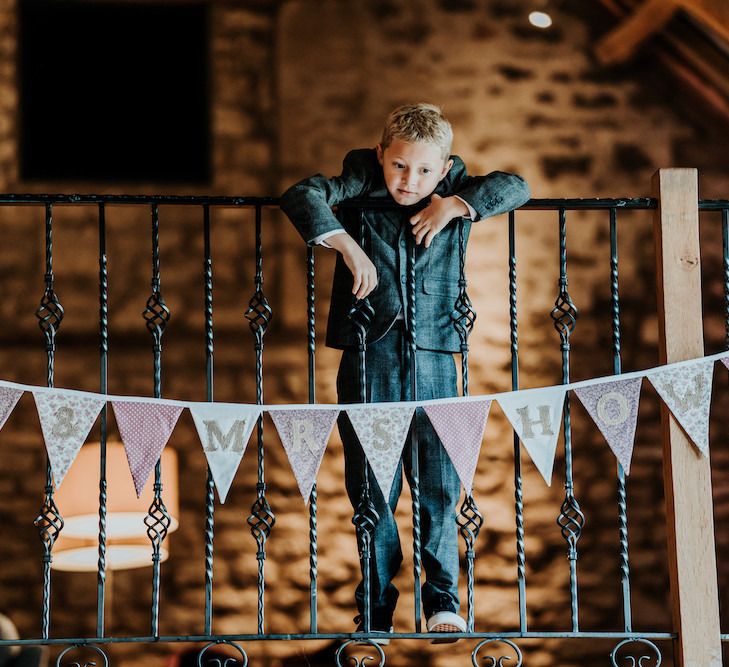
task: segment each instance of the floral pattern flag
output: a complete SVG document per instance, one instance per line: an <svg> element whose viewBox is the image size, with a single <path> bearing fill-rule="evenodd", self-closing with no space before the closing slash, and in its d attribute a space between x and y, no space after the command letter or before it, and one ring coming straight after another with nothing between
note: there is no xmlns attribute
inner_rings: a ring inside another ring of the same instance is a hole
<svg viewBox="0 0 729 667"><path fill-rule="evenodd" d="M0 429L2 429L17 403L24 392L20 390L8 387L4 387L0 386Z"/></svg>
<svg viewBox="0 0 729 667"><path fill-rule="evenodd" d="M261 413L261 407L253 405L206 403L199 403L190 406L190 411L203 447L221 504L224 503L247 446L252 431Z"/></svg>
<svg viewBox="0 0 729 667"><path fill-rule="evenodd" d="M662 368L646 375L675 418L703 455L708 455L709 447L708 433L709 429L709 413L711 397L714 361L700 361L694 363Z"/></svg>
<svg viewBox="0 0 729 667"><path fill-rule="evenodd" d="M450 457L467 494L472 495L473 481L481 447L484 432L492 400L455 402L424 405L424 410Z"/></svg>
<svg viewBox="0 0 729 667"><path fill-rule="evenodd" d="M409 427L413 416L414 408L401 406L387 406L380 404L348 409L346 411L385 499L389 499L392 484L400 459Z"/></svg>
<svg viewBox="0 0 729 667"><path fill-rule="evenodd" d="M507 393L496 398L498 402L546 483L551 486L552 472L561 422L560 418L562 412L566 390L564 386Z"/></svg>
<svg viewBox="0 0 729 667"><path fill-rule="evenodd" d="M626 473L629 474L634 444L642 377L623 380L616 380L585 386L573 390L606 439L608 444Z"/></svg>
<svg viewBox="0 0 729 667"><path fill-rule="evenodd" d="M308 502L333 427L339 413L339 409L325 410L271 410L269 413L275 425L297 481L304 503Z"/></svg>
<svg viewBox="0 0 729 667"><path fill-rule="evenodd" d="M142 401L114 400L112 404L119 432L124 445L137 496L141 494L147 479L164 449L183 409L183 407L164 403Z"/></svg>
<svg viewBox="0 0 729 667"><path fill-rule="evenodd" d="M89 433L105 402L104 398L90 394L84 395L72 391L55 390L51 391L34 391L33 393L52 470L55 484L59 487Z"/></svg>

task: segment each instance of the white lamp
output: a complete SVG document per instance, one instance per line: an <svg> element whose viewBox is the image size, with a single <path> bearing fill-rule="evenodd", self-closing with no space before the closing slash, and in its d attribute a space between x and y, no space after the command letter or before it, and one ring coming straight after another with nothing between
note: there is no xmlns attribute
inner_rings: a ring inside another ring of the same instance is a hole
<svg viewBox="0 0 729 667"><path fill-rule="evenodd" d="M100 443L88 443L83 446L60 486L55 492L54 498L65 525L53 547L52 569L75 572L97 571L98 564ZM150 475L141 495L137 498L123 445L119 442L107 442L106 451L107 503L106 528L106 570L120 570L151 566L152 545L147 535L144 520L154 499L154 474ZM179 502L177 459L175 451L168 447L162 452L162 499L171 517L170 533L178 528ZM167 560L169 554L163 543L160 552L161 561Z"/></svg>

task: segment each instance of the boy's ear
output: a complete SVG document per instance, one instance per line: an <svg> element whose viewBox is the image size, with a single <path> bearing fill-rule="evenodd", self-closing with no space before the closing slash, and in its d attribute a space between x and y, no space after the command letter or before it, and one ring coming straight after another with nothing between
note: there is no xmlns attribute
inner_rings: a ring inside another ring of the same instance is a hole
<svg viewBox="0 0 729 667"><path fill-rule="evenodd" d="M378 143L376 147L377 157L378 161L380 165L383 165L384 158L383 157L383 150L381 144Z"/></svg>
<svg viewBox="0 0 729 667"><path fill-rule="evenodd" d="M444 165L440 178L441 181L445 177L452 167L454 163L452 159L449 159Z"/></svg>

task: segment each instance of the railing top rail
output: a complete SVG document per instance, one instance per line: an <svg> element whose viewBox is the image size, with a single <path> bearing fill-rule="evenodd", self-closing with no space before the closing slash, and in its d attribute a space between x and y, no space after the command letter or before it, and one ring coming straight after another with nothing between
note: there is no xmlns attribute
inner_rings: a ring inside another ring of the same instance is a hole
<svg viewBox="0 0 729 667"><path fill-rule="evenodd" d="M15 204L100 204L125 205L205 205L225 207L279 207L279 197L188 195L145 195L109 194L26 194L0 193L0 205ZM617 208L626 209L650 210L657 208L657 199L650 197L636 198L532 198L519 210L601 210ZM348 199L337 206L343 209L364 209L373 210L413 208L418 207L401 207L387 198ZM701 199L698 204L700 210L720 210L729 209L729 199Z"/></svg>

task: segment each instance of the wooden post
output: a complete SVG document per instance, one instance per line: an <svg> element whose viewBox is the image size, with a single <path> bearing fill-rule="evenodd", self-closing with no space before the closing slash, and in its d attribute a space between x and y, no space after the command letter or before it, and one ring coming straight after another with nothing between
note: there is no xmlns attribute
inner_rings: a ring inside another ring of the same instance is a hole
<svg viewBox="0 0 729 667"><path fill-rule="evenodd" d="M722 665L710 463L689 440L666 407L662 404L663 454L670 583L674 632L678 634L674 653L676 667L718 667ZM704 356L698 214L698 178L696 169L661 169L653 176L653 195L659 202L654 219L657 274L660 345L660 363L669 363Z"/></svg>

